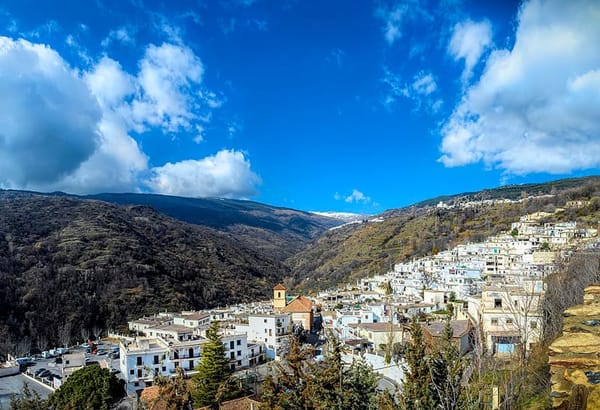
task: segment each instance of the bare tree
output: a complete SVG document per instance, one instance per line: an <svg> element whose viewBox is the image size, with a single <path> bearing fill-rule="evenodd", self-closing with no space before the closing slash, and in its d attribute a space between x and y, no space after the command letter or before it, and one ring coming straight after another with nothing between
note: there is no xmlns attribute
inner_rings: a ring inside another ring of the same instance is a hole
<svg viewBox="0 0 600 410"><path fill-rule="evenodd" d="M58 329L58 337L60 344L64 347L68 347L71 341L71 335L72 325L70 321L68 321L61 325Z"/></svg>
<svg viewBox="0 0 600 410"><path fill-rule="evenodd" d="M88 341L90 338L90 332L88 328L82 327L81 327L80 332L81 338L82 338L84 343Z"/></svg>
<svg viewBox="0 0 600 410"><path fill-rule="evenodd" d="M39 334L36 339L36 348L40 351L44 351L48 346L48 340L47 336L43 334Z"/></svg>
<svg viewBox="0 0 600 410"><path fill-rule="evenodd" d="M31 350L31 345L32 345L30 337L26 336L22 336L14 345L14 355L17 357L25 356L29 354Z"/></svg>
<svg viewBox="0 0 600 410"><path fill-rule="evenodd" d="M95 337L96 339L100 339L103 329L102 327L98 325L94 325L92 328L92 333L94 338Z"/></svg>

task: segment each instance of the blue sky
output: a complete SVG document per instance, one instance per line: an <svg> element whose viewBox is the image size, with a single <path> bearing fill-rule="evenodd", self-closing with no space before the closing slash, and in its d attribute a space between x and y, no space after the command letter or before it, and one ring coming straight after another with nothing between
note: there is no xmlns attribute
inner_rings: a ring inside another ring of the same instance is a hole
<svg viewBox="0 0 600 410"><path fill-rule="evenodd" d="M77 193L112 192L152 192L195 197L212 196L242 198L301 209L375 213L435 196L498 186L599 173L600 148L600 4L596 1L533 0L524 2L428 1L295 1L240 0L165 2L141 1L8 1L0 4L0 187Z"/></svg>

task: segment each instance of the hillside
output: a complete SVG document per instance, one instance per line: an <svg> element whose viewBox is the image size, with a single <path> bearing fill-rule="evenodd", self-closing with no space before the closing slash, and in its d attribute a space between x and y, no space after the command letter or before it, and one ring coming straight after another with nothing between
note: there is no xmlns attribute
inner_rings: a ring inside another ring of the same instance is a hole
<svg viewBox="0 0 600 410"><path fill-rule="evenodd" d="M214 198L189 198L152 194L128 194L102 194L81 196L86 199L96 199L116 204L149 206L162 213L184 222L209 227L232 234L246 245L278 261L282 261L300 251L312 240L318 237L327 229L345 222L334 218L287 208L276 207L250 201Z"/></svg>
<svg viewBox="0 0 600 410"><path fill-rule="evenodd" d="M545 184L532 184L525 186L521 193L515 186L447 197L444 201L456 204L485 199L517 199L531 195L542 195L517 203L482 204L470 207L438 208L427 204L438 204L440 198L405 208L387 211L375 220L382 221L349 225L327 231L304 251L299 253L288 260L293 276L288 280L302 289L322 289L370 275L385 272L398 262L431 254L460 243L482 241L488 236L509 229L511 223L522 215L546 209L550 210L563 206L571 199L594 199L590 205L581 209L569 209L551 216L557 220L576 220L596 225L599 217L600 177L555 181Z"/></svg>
<svg viewBox="0 0 600 410"><path fill-rule="evenodd" d="M118 206L99 201L18 192L0 191L0 322L0 352L4 342L29 341L43 345L45 341L56 343L66 328L73 338L79 338L80 328L91 329L122 325L127 318L166 309L202 308L264 298L268 296L268 290L287 272L285 266L247 246L233 235L219 232L211 228L186 224L163 215L146 206Z"/></svg>

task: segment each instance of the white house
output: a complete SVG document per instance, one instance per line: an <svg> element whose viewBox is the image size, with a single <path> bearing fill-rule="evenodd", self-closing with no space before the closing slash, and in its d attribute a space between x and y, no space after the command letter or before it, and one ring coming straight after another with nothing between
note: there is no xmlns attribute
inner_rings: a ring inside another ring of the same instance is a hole
<svg viewBox="0 0 600 410"><path fill-rule="evenodd" d="M278 313L276 314L264 314L252 315L248 316L247 334L250 341L264 344L267 358L278 359L278 350L290 335L292 330L292 321L290 313ZM236 326L236 329L241 329L241 327Z"/></svg>

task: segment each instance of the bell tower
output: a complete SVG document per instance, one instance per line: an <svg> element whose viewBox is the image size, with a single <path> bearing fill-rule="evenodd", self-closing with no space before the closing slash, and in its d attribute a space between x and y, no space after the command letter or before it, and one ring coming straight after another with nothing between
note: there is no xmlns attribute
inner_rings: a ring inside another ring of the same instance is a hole
<svg viewBox="0 0 600 410"><path fill-rule="evenodd" d="M280 283L273 288L274 295L273 298L273 305L274 309L281 309L285 307L286 305L286 289L284 285Z"/></svg>

